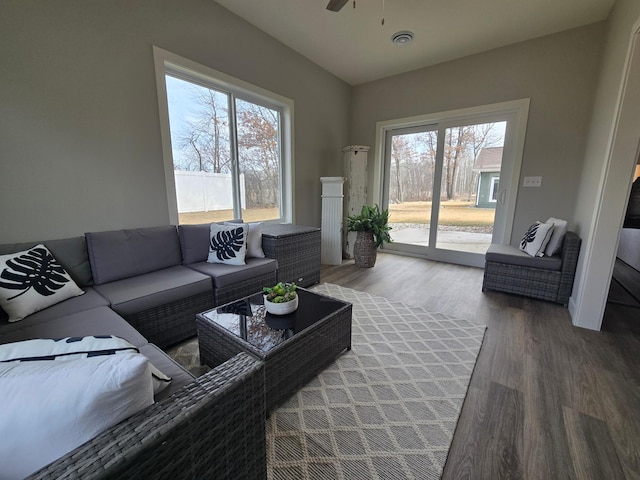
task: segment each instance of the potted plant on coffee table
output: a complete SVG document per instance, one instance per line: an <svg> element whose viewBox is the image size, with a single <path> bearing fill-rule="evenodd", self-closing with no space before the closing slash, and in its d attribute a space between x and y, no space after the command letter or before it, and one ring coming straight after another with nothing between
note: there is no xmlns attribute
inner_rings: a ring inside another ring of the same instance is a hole
<svg viewBox="0 0 640 480"><path fill-rule="evenodd" d="M296 292L296 283L288 283L280 282L272 287L264 287L264 304L268 313L275 315L286 315L296 310L298 306L298 296Z"/></svg>
<svg viewBox="0 0 640 480"><path fill-rule="evenodd" d="M364 205L359 215L347 216L347 227L348 231L358 232L354 244L354 257L356 266L368 268L373 267L375 264L377 253L377 248L381 246L386 242L392 242L389 232L392 228L388 226L388 220L389 214L388 210L380 211L378 204L373 206Z"/></svg>

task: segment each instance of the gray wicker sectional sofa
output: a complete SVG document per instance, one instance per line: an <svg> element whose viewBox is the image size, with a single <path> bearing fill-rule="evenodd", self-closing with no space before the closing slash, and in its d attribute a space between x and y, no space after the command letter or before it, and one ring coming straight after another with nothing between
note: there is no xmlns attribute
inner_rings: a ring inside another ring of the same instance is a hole
<svg viewBox="0 0 640 480"><path fill-rule="evenodd" d="M159 227L88 233L84 236L60 240L0 245L0 255L22 251L42 242L85 293L66 300L10 324L0 308L0 345L28 339L113 335L123 338L136 347L160 370L172 378L171 385L155 397L153 405L108 430L36 473L31 478L59 478L266 479L264 369L263 363L241 353L197 379L159 349L196 335L195 314L225 302L253 293L276 279L277 263L275 259L249 259L245 266L214 265L205 263L208 245L205 226Z"/></svg>

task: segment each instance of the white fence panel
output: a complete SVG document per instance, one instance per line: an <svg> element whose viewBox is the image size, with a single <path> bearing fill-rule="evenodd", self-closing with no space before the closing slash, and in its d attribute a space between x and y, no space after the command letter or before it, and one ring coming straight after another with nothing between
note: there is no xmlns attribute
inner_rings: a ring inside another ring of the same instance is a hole
<svg viewBox="0 0 640 480"><path fill-rule="evenodd" d="M178 212L182 213L218 210L233 210L233 192L231 175L214 173L182 171L174 171L176 189ZM244 175L240 175L241 208L246 208Z"/></svg>

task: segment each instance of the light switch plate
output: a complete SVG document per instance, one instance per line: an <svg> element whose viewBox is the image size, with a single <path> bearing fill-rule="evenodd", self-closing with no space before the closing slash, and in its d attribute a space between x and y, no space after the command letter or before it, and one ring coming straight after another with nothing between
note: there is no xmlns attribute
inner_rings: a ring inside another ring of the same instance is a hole
<svg viewBox="0 0 640 480"><path fill-rule="evenodd" d="M523 182L523 187L540 187L542 182L542 177L540 176L527 176L529 177L524 177Z"/></svg>

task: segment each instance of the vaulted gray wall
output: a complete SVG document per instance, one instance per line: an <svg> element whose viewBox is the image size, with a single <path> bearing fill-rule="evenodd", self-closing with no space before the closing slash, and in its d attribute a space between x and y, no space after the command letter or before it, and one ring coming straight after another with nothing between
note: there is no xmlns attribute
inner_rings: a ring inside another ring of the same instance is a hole
<svg viewBox="0 0 640 480"><path fill-rule="evenodd" d="M66 237L89 231L167 224L169 220L162 154L152 44L294 100L294 110L296 223L320 226L321 207L319 177L341 173L342 147L348 144L350 86L210 0L141 0L133 2L114 0L29 0L6 0L0 3L0 242Z"/></svg>
<svg viewBox="0 0 640 480"><path fill-rule="evenodd" d="M604 28L603 22L512 45L354 87L351 123L351 143L374 146L376 122L527 98L531 98L520 184L523 176L543 176L542 188L519 188L511 242L517 242L530 224L537 220L545 221L550 216L568 219L571 227L576 224L575 209L595 89L599 71ZM373 182L373 168L369 168L370 186ZM375 152L370 152L369 159L375 158Z"/></svg>

